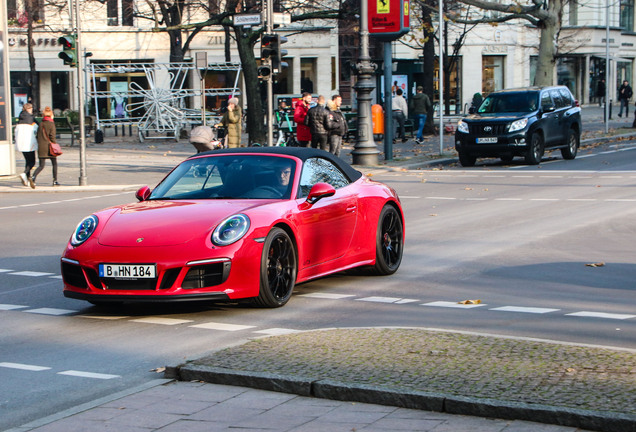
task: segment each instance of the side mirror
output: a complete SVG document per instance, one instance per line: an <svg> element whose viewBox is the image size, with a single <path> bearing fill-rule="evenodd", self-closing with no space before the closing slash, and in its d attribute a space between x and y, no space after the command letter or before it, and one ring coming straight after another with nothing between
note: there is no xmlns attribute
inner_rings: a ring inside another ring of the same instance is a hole
<svg viewBox="0 0 636 432"><path fill-rule="evenodd" d="M139 202L140 201L144 201L148 199L151 193L151 189L147 186L143 186L137 191L135 195Z"/></svg>
<svg viewBox="0 0 636 432"><path fill-rule="evenodd" d="M477 111L475 107L471 106L468 111L469 114L473 114Z"/></svg>
<svg viewBox="0 0 636 432"><path fill-rule="evenodd" d="M542 111L545 113L553 112L556 109L554 104L550 104L542 106Z"/></svg>
<svg viewBox="0 0 636 432"><path fill-rule="evenodd" d="M316 183L311 189L307 198L306 202L311 205L315 204L319 200L326 197L333 196L336 192L335 188L331 185L326 183Z"/></svg>

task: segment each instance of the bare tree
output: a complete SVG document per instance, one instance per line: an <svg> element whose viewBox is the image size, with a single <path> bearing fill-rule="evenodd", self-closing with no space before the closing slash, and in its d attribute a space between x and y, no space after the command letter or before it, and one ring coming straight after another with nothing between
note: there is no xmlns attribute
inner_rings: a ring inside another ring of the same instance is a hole
<svg viewBox="0 0 636 432"><path fill-rule="evenodd" d="M500 23L515 20L525 20L540 30L540 37L537 68L534 85L553 85L554 70L557 52L557 46L556 39L561 27L563 8L566 0L532 0L526 6L516 2L508 4L485 0L456 0L464 4L473 6L482 10L499 12L498 16L483 16L472 19L463 17L456 14L449 14L449 18L456 22L472 24L489 23Z"/></svg>

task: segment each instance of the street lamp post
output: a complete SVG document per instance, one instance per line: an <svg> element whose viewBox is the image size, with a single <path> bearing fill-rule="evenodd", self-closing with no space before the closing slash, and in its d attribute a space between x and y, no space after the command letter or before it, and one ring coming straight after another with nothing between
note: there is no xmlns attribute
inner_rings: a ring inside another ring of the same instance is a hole
<svg viewBox="0 0 636 432"><path fill-rule="evenodd" d="M353 165L377 165L379 152L373 139L371 112L371 93L375 88L372 78L373 74L376 69L376 65L371 62L369 51L368 8L368 2L363 0L361 3L361 15L360 19L361 29L361 50L358 64L356 66L356 70L358 77L357 83L353 86L357 93L358 113L358 119L357 128L358 134L356 143L352 152L353 160Z"/></svg>

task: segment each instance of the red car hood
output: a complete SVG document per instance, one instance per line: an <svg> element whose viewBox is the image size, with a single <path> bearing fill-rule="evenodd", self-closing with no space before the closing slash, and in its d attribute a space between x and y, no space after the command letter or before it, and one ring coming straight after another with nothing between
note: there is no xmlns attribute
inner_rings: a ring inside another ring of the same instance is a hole
<svg viewBox="0 0 636 432"><path fill-rule="evenodd" d="M168 246L182 244L207 234L220 222L227 217L253 207L256 203L253 199L248 203L244 201L207 200L205 201L146 201L118 207L116 212L108 218L99 235L99 243L106 246L122 247L141 246L147 247Z"/></svg>

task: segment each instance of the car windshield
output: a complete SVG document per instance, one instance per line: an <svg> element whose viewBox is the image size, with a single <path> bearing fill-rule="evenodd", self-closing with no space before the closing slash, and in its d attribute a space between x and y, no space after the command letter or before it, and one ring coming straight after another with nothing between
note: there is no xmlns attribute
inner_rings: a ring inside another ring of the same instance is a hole
<svg viewBox="0 0 636 432"><path fill-rule="evenodd" d="M488 96L479 107L478 113L506 113L529 112L537 111L539 92L533 91L531 92L507 93L495 93Z"/></svg>
<svg viewBox="0 0 636 432"><path fill-rule="evenodd" d="M175 168L154 190L150 196L150 200L205 199L286 199L290 198L296 163L291 158L276 156L252 155L242 155L222 155L188 159Z"/></svg>

